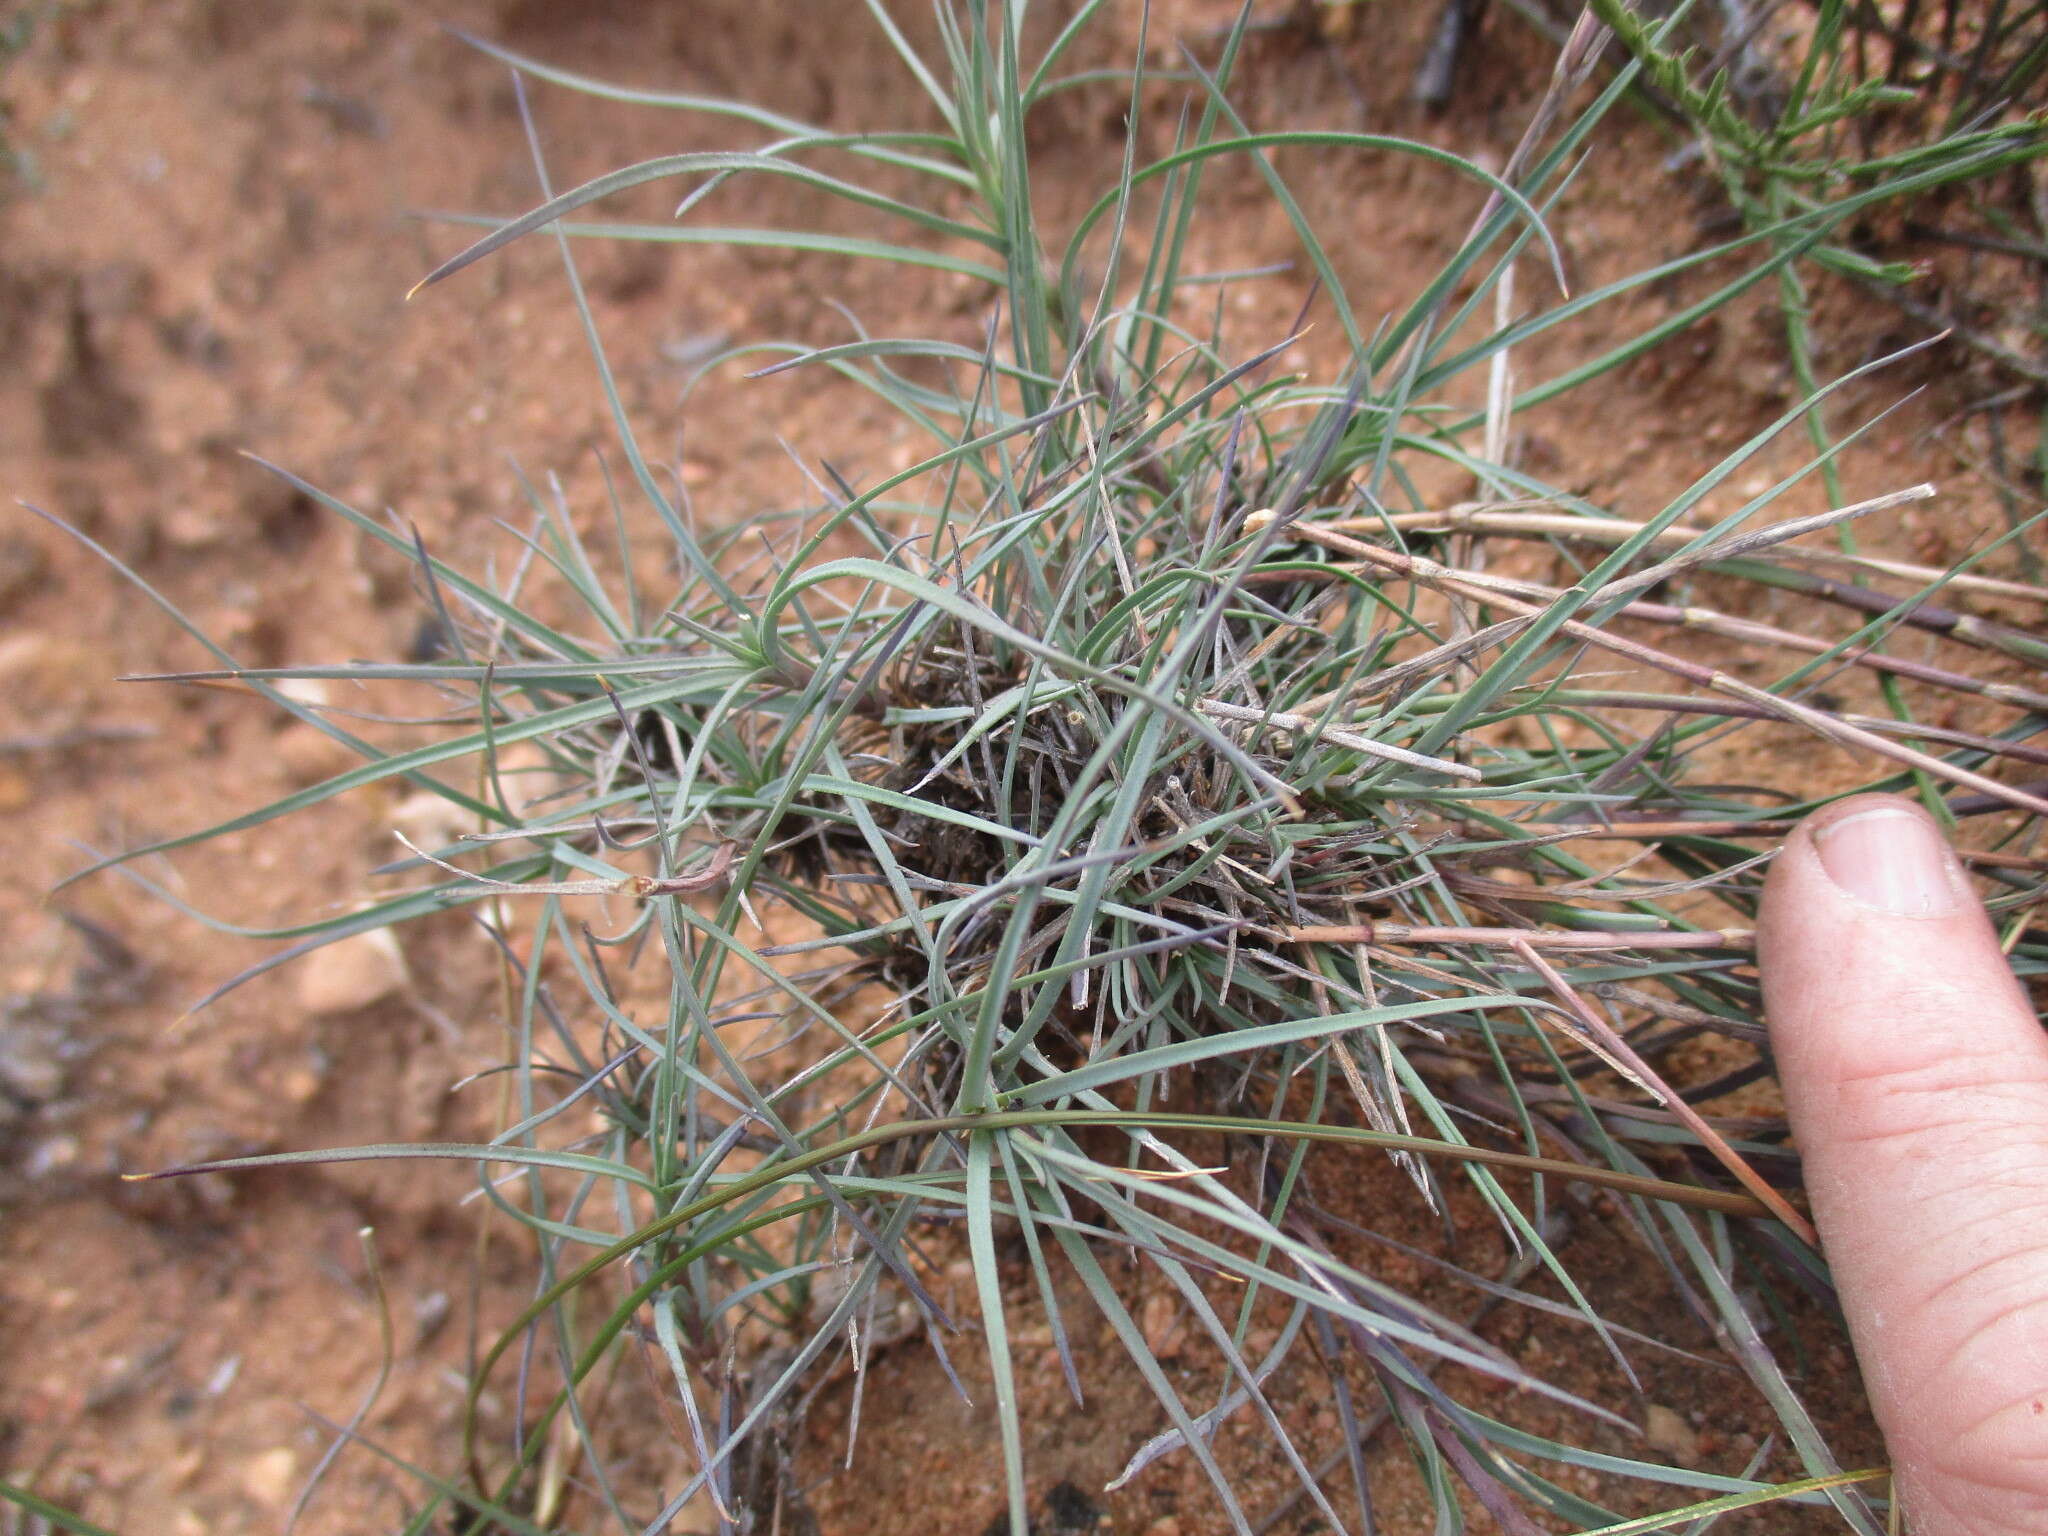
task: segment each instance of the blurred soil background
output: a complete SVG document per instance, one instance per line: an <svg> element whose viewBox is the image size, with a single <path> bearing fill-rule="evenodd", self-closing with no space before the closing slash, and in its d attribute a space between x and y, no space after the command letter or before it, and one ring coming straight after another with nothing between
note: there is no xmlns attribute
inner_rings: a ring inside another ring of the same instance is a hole
<svg viewBox="0 0 2048 1536"><path fill-rule="evenodd" d="M0 971L0 1469L117 1531L185 1536L278 1530L327 1443L378 1373L378 1314L356 1234L373 1226L400 1357L365 1430L397 1457L451 1472L468 1350L530 1295L528 1256L501 1232L487 1244L463 1165L337 1166L133 1186L117 1175L215 1155L384 1141L483 1140L496 1127L497 1090L450 1086L505 1059L501 981L490 950L459 916L408 930L403 956L368 946L263 976L188 1018L190 1004L275 946L214 934L117 874L49 893L97 851L198 827L348 766L327 740L236 691L116 682L116 676L206 665L205 653L100 557L11 502L16 495L77 526L249 665L403 656L420 644L424 606L407 569L240 456L257 451L364 509L394 508L444 558L479 565L526 516L512 467L560 476L578 517L608 518L592 453L612 435L551 242L533 240L408 304L406 287L467 237L413 213L523 209L536 187L507 71L441 28L442 21L605 79L746 98L836 129L901 121L917 93L858 6L521 0L88 0L8 7L0 265ZM911 462L902 420L815 372L680 391L697 360L734 341L848 339L844 304L873 333L979 336L990 297L970 284L775 252L583 244L577 251L631 414L710 523L814 499L785 443L862 481ZM1275 1L1232 90L1255 128L1337 127L1414 135L1499 167L1544 88L1555 47L1502 5L1467 42L1438 104L1414 99L1436 5L1359 4L1343 20ZM1628 516L1657 506L1797 398L1768 284L1627 370L1515 423L1523 462ZM841 1471L852 1388L837 1380L794 1434L789 1529L978 1533L997 1511L1000 1469L976 1342L952 1346L978 1407L963 1408L916 1337L879 1350L863 1396L855 1471ZM1844 390L1829 409L1847 424L1925 386L1843 461L1852 496L1935 479L1944 495L1866 533L1866 549L1941 565L2033 510L2034 382L1952 345ZM1020 1264L1016 1291L1035 1492L1046 1529L1193 1536L1223 1527L1193 1465L1171 1457L1112 1496L1101 1491L1158 1419L1106 1336L1075 1341L1100 1366L1079 1409L1067 1397ZM412 807L364 792L286 824L147 863L136 872L218 916L270 928L359 902ZM1480 193L1411 159L1280 157L1368 320L1419 288L1469 227ZM1554 225L1576 284L1587 287L1728 236L1723 202L1655 120L1617 111ZM1662 1451L1732 1474L1758 1447L1716 1371L1652 1355L1636 1400L1582 1329L1506 1313L1485 1326L1529 1364L1643 1422ZM536 113L556 186L653 154L733 144L735 127L535 88ZM2025 267L1987 284L1976 253L1885 227L1868 237L1935 270L1918 296L2033 358ZM1060 97L1033 145L1073 217L1115 173L1123 100L1110 91ZM1214 270L1290 261L1294 239L1255 175L1214 172L1196 262ZM308 1534L396 1530L420 1486L360 1447L341 1456L297 1527ZM1705 1351L1651 1267L1614 1240L1586 1247L1587 1287L1606 1316ZM1931 330L1864 292L1822 282L1813 321L1827 378ZM1803 1318L1802 1384L1850 1449L1877 1458L1840 1337ZM862 229L853 214L761 177L721 192L711 222ZM1257 1425L1241 1417L1218 1440L1253 1512L1268 1512L1292 1485ZM1225 291L1248 339L1281 337L1310 292L1300 271ZM622 1485L674 1488L690 1463L645 1421L619 1445ZM1317 1193L1338 1212L1413 1201L1401 1178L1362 1158ZM1154 57L1205 47L1234 5L1156 5ZM1817 791L1849 765L1780 736L1768 778ZM1163 1302L1137 1309L1175 1370L1209 1370ZM1632 298L1644 325L1723 280L1712 268ZM1515 355L1524 378L1562 368L1586 339L1548 334ZM1090 48L1107 60L1135 38L1137 5L1114 4ZM1331 1405L1280 1390L1276 1407L1334 1445ZM973 1308L943 1232L932 1243L942 1300ZM1423 1262L1388 1252L1378 1272L1439 1300ZM1459 1259L1485 1272L1505 1262L1484 1222ZM1785 472L1806 450L1792 432L1749 473ZM1334 338L1311 333L1286 364L1328 363ZM1417 1211L1407 1240L1443 1252L1442 1231ZM1800 599L1785 594L1770 621L1800 627ZM596 1530L602 1511L580 1499L569 1523ZM1272 1528L1314 1530L1303 1504Z"/></svg>

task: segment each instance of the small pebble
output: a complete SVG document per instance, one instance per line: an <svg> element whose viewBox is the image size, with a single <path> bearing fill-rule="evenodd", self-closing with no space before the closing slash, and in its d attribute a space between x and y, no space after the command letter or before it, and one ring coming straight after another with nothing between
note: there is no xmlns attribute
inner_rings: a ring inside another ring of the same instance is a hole
<svg viewBox="0 0 2048 1536"><path fill-rule="evenodd" d="M1177 1296L1169 1291L1154 1291L1144 1302L1141 1314L1140 1323L1146 1345L1154 1355L1163 1360L1175 1359L1181 1352L1182 1329Z"/></svg>
<svg viewBox="0 0 2048 1536"><path fill-rule="evenodd" d="M543 749L530 738L513 744L497 753L497 778L512 808L523 814L544 808L567 786L568 780L557 771Z"/></svg>
<svg viewBox="0 0 2048 1536"><path fill-rule="evenodd" d="M100 686L110 681L117 668L111 659L76 641L39 631L26 631L0 641L0 685L4 685L11 703L25 716L43 717L53 711L65 718L75 718L89 705ZM47 719L37 729L50 729Z"/></svg>
<svg viewBox="0 0 2048 1536"><path fill-rule="evenodd" d="M0 1022L0 1091L32 1104L45 1103L57 1097L62 1088L65 1075L61 1035L52 1028L23 1023Z"/></svg>
<svg viewBox="0 0 2048 1536"><path fill-rule="evenodd" d="M32 1146L22 1161L23 1170L30 1180L47 1178L72 1169L79 1162L82 1150L77 1138L59 1133L43 1139Z"/></svg>
<svg viewBox="0 0 2048 1536"><path fill-rule="evenodd" d="M172 510L162 518L161 528L169 543L180 550L195 551L211 548L222 540L227 532L220 519L200 508L180 507Z"/></svg>
<svg viewBox="0 0 2048 1536"><path fill-rule="evenodd" d="M314 708L324 707L331 703L331 689L327 680L318 678L287 678L276 681L272 685L279 694L299 704Z"/></svg>
<svg viewBox="0 0 2048 1536"><path fill-rule="evenodd" d="M452 1313L452 1303L447 1292L437 1290L417 1299L414 1304L415 1348L427 1342L443 1327Z"/></svg>
<svg viewBox="0 0 2048 1536"><path fill-rule="evenodd" d="M296 784L309 785L345 772L359 761L355 753L317 727L307 722L296 722L277 732L272 744L274 761L287 779Z"/></svg>
<svg viewBox="0 0 2048 1536"><path fill-rule="evenodd" d="M284 1073L280 1083L280 1091L287 1102L301 1107L316 1098L324 1084L324 1072L310 1062L291 1067Z"/></svg>
<svg viewBox="0 0 2048 1536"><path fill-rule="evenodd" d="M283 1509L294 1496L299 1476L297 1455L289 1447L277 1447L253 1458L244 1465L241 1480L243 1490L251 1500L269 1509Z"/></svg>
<svg viewBox="0 0 2048 1536"><path fill-rule="evenodd" d="M1643 1427L1645 1439L1649 1446L1669 1456L1680 1466L1691 1467L1697 1465L1700 1455L1699 1434L1683 1416L1671 1408L1660 1404L1651 1404L1645 1410Z"/></svg>
<svg viewBox="0 0 2048 1536"><path fill-rule="evenodd" d="M14 813L28 808L35 800L34 785L28 775L14 765L0 765L0 813Z"/></svg>
<svg viewBox="0 0 2048 1536"><path fill-rule="evenodd" d="M243 1357L236 1353L218 1364L205 1383L205 1390L208 1395L216 1397L223 1395L232 1385L239 1372Z"/></svg>
<svg viewBox="0 0 2048 1536"><path fill-rule="evenodd" d="M309 954L297 967L297 999L303 1011L316 1016L356 1012L393 995L405 987L409 978L402 953L389 928L378 928L342 939Z"/></svg>

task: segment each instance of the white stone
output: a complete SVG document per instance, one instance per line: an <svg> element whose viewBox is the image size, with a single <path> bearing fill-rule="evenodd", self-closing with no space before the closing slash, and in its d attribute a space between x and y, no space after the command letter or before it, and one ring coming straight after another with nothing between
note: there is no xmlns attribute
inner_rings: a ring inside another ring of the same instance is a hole
<svg viewBox="0 0 2048 1536"><path fill-rule="evenodd" d="M288 1447L276 1447L252 1458L243 1465L241 1480L242 1488L251 1500L269 1509L283 1509L295 1497L299 1474L297 1455Z"/></svg>
<svg viewBox="0 0 2048 1536"><path fill-rule="evenodd" d="M272 685L279 694L301 705L314 708L325 707L331 702L331 690L327 680L316 678L288 678L275 681Z"/></svg>
<svg viewBox="0 0 2048 1536"><path fill-rule="evenodd" d="M297 997L302 1010L315 1016L355 1012L397 993L408 984L408 971L396 939L388 928L379 928L341 939L306 956L297 966Z"/></svg>

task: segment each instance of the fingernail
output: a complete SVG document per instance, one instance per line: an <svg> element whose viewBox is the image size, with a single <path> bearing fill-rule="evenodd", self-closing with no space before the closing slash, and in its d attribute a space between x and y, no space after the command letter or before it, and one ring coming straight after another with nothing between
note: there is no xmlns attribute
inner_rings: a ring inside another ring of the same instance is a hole
<svg viewBox="0 0 2048 1536"><path fill-rule="evenodd" d="M1918 811L1901 806L1881 806L1853 813L1816 831L1813 840L1822 866L1838 886L1862 903L1901 915L1934 916L1958 910L1967 889L1953 851L1933 822Z"/></svg>

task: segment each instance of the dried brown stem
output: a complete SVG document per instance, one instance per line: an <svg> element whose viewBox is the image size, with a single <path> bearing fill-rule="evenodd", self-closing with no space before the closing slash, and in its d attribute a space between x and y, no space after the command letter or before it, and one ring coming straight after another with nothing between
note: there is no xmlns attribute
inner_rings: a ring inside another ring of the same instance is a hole
<svg viewBox="0 0 2048 1536"><path fill-rule="evenodd" d="M1775 696L1724 674L1715 674L1710 686L1751 702L1784 710L1787 716L1825 738L1872 752L2002 800L2007 804L2039 816L2048 816L2048 800L2023 788L2007 785L1848 723L1843 719L1791 700Z"/></svg>
<svg viewBox="0 0 2048 1536"><path fill-rule="evenodd" d="M1456 532L1514 537L1557 538L1612 548L1642 534L1647 525L1633 521L1482 507L1463 503L1444 510L1394 514L1376 518L1345 518L1315 525L1349 533L1371 533L1392 530L1421 533ZM1769 559L1791 564L1837 566L1898 578L1924 587L1944 583L1949 590L2026 601L2048 606L2048 588L1966 572L1952 573L1937 568L1817 547L1782 545L1770 551ZM1677 524L1651 537L1650 548L1682 548L1706 536L1708 530Z"/></svg>
<svg viewBox="0 0 2048 1536"><path fill-rule="evenodd" d="M1621 691L1564 689L1549 691L1547 696L1556 702L1766 720L1780 718L1771 711L1725 699L1703 699L1687 695ZM2031 746L2021 742L1948 727L1937 727L1914 721L1846 714L1841 718L1850 725L1885 735L1921 739L2036 764L2048 764L2048 748Z"/></svg>
<svg viewBox="0 0 2048 1536"><path fill-rule="evenodd" d="M1790 833L1799 823L1794 819L1618 821L1608 825L1590 825L1555 831L1546 830L1530 843L1548 844L1565 841L1618 841L1653 842L1683 837L1723 838L1781 836ZM1959 851L1959 856L1967 863L1987 868L2048 869L2048 857L1968 849ZM1540 897L1541 889L1532 887L1526 893Z"/></svg>
<svg viewBox="0 0 2048 1536"><path fill-rule="evenodd" d="M1576 620L1564 620L1558 628L1568 636L1682 678L1696 685L1730 694L1838 744L1850 745L1920 769L1931 775L2002 799L2009 805L2048 817L2048 801L1849 724L1838 717L1753 687L1710 668L1684 660ZM1433 561L1377 548L1315 525L1296 525L1298 534L1420 583L1532 616L1544 609L1501 588L1535 586L1453 571ZM1995 697L2012 692L2029 701L2021 707L2048 709L2048 698L1952 675L1949 685ZM1866 659L1901 669L1909 665L1867 653L1843 652L1845 659ZM1795 636L1790 639L1803 646L1820 644ZM1642 605L1628 604L1622 612Z"/></svg>
<svg viewBox="0 0 2048 1536"><path fill-rule="evenodd" d="M1696 930L1659 930L1635 932L1543 930L1450 926L1420 926L1381 922L1366 922L1352 925L1305 925L1279 930L1285 940L1302 943L1400 945L1468 945L1513 948L1525 944L1544 949L1571 951L1601 951L1631 949L1750 949L1754 943L1753 929Z"/></svg>
<svg viewBox="0 0 2048 1536"><path fill-rule="evenodd" d="M1762 645L1814 655L1833 654L1843 661L1951 691L1968 693L2031 712L2048 712L2048 695L1881 653L1865 647L1840 647L1835 643L1705 609L1633 601L1620 610L1620 616L1697 630L1742 643Z"/></svg>
<svg viewBox="0 0 2048 1536"><path fill-rule="evenodd" d="M1629 1043L1523 938L1511 947L1574 1016L1599 1055L1624 1069L1624 1074L1642 1084L1676 1116L1739 1183L1812 1247L1818 1247L1818 1235L1809 1221L1752 1168L1699 1112L1663 1080Z"/></svg>
<svg viewBox="0 0 2048 1536"><path fill-rule="evenodd" d="M1926 663L1890 656L1866 647L1849 647L1696 606L1681 606L1636 600L1619 607L1616 617L1695 630L1740 643L1767 646L1812 655L1834 655L1844 662L1955 692L1968 693L2031 712L2048 712L2048 694L1974 677ZM1477 600L1531 614L1561 596L1561 589L1547 584L1475 572L1456 572L1431 560L1379 549L1330 531L1329 525L1297 525L1294 530L1301 537L1357 556L1384 570L1399 572ZM1313 579L1315 571L1292 570L1255 576L1252 582ZM1954 626L1939 631L1953 638L1971 638L1989 645L1983 625L1958 631ZM1600 633L1588 626L1566 626L1578 638ZM1609 649L1620 648L1604 640L1595 640Z"/></svg>
<svg viewBox="0 0 2048 1536"><path fill-rule="evenodd" d="M1918 722L1886 719L1856 715L1845 715L1846 723L1885 734L1910 737L1957 746L2031 763L2048 764L2048 749L1956 729L1931 726Z"/></svg>

